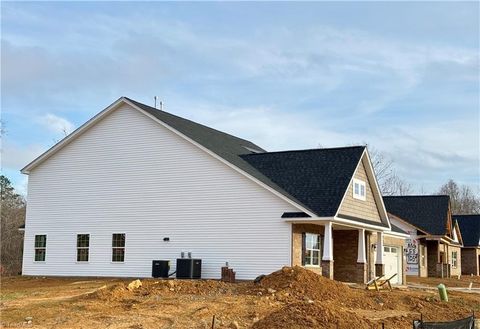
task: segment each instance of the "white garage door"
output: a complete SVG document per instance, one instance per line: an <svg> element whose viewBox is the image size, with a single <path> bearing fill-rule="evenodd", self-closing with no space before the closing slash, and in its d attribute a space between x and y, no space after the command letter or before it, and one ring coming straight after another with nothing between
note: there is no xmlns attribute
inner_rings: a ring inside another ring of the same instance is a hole
<svg viewBox="0 0 480 329"><path fill-rule="evenodd" d="M384 246L384 254L383 252L385 267L385 277L388 278L392 276L393 274L397 274L391 281L392 284L397 284L401 283L401 265L400 248L396 247L388 246Z"/></svg>

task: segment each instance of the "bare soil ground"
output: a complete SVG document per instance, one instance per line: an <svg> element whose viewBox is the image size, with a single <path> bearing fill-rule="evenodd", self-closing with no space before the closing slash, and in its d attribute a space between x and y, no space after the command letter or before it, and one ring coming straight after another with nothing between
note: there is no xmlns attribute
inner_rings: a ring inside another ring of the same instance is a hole
<svg viewBox="0 0 480 329"><path fill-rule="evenodd" d="M112 279L10 277L2 279L0 310L1 314L0 327L5 328L115 328L135 329L166 328L211 328L214 315L216 319L214 328L253 328L257 329L276 328L350 328L361 329L380 328L382 321L387 329L411 328L411 321L422 314L425 320L451 320L469 316L473 310L480 314L480 295L456 292L449 292L450 303L440 302L433 291L400 289L378 292L352 288L342 283L330 280L298 267L286 268L265 277L258 285L252 282L225 283L214 280L142 280L142 286L131 291L126 288L130 280ZM32 317L31 324L26 321L26 317Z"/></svg>

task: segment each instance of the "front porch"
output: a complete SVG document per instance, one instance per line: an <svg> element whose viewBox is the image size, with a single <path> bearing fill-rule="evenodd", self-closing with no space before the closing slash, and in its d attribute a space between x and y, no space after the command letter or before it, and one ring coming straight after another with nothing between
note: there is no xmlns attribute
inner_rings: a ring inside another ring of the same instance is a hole
<svg viewBox="0 0 480 329"><path fill-rule="evenodd" d="M428 270L428 277L432 277L447 278L452 276L456 276L461 274L462 265L461 260L461 247L445 243L441 238L435 239L426 239L427 246Z"/></svg>
<svg viewBox="0 0 480 329"><path fill-rule="evenodd" d="M348 282L364 283L376 276L384 274L385 267L384 262L384 231L348 226L330 222L315 224L303 222L305 223L292 223L292 265L302 266L331 279ZM402 273L398 274L403 277ZM375 252L378 250L383 252Z"/></svg>

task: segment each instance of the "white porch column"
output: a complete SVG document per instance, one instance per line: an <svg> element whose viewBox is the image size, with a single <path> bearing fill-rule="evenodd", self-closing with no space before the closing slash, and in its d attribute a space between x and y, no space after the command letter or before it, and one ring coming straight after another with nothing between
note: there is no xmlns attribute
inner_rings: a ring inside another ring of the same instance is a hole
<svg viewBox="0 0 480 329"><path fill-rule="evenodd" d="M383 255L384 244L383 237L383 232L377 232L377 237L376 256L376 260L375 264L381 265L384 264Z"/></svg>
<svg viewBox="0 0 480 329"><path fill-rule="evenodd" d="M324 227L324 236L323 255L322 260L325 261L329 261L333 260L333 249L332 228L332 224L331 222L327 222Z"/></svg>
<svg viewBox="0 0 480 329"><path fill-rule="evenodd" d="M366 263L365 241L365 230L363 229L359 229L358 232L358 254L357 263Z"/></svg>

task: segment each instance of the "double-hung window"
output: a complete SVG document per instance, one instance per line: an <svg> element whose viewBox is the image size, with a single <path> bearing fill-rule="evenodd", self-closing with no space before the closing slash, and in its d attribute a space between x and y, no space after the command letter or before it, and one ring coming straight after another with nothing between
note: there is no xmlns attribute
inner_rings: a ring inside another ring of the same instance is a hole
<svg viewBox="0 0 480 329"><path fill-rule="evenodd" d="M353 198L365 201L366 199L366 184L364 181L357 179L353 179Z"/></svg>
<svg viewBox="0 0 480 329"><path fill-rule="evenodd" d="M41 262L45 261L46 257L46 242L47 236L45 235L35 235L35 242L34 246L35 252L35 261Z"/></svg>
<svg viewBox="0 0 480 329"><path fill-rule="evenodd" d="M88 262L89 260L89 234L77 234L77 262Z"/></svg>
<svg viewBox="0 0 480 329"><path fill-rule="evenodd" d="M458 260L458 255L457 251L453 251L452 254L451 264L453 268L457 268Z"/></svg>
<svg viewBox="0 0 480 329"><path fill-rule="evenodd" d="M116 233L112 235L112 262L124 262L125 256L125 233Z"/></svg>
<svg viewBox="0 0 480 329"><path fill-rule="evenodd" d="M309 233L305 233L305 266L320 266L321 256L321 235L317 234Z"/></svg>

